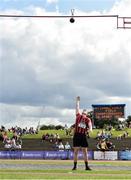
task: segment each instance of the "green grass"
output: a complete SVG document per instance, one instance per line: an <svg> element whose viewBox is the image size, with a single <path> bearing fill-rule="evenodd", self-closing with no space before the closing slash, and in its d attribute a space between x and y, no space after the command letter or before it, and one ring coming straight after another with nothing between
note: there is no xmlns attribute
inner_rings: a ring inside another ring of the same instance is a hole
<svg viewBox="0 0 131 180"><path fill-rule="evenodd" d="M31 170L33 171L26 170L22 171L24 170L17 171L13 170L12 171L4 170L6 171L1 171L0 175L0 179L131 179L131 175L130 171L122 171L124 172L118 171L108 171L108 175L106 171L99 170L101 171L99 171L95 170L91 172L87 172L85 171L79 170L76 172L72 172L68 170L47 170L49 171L45 170L37 171Z"/></svg>
<svg viewBox="0 0 131 180"><path fill-rule="evenodd" d="M102 170L99 169L99 166L103 165L122 166L120 167L125 166L130 167L131 165L131 161L91 161L90 164L92 165L96 165L96 168L91 171L80 170L74 171L72 172L69 168L61 169L62 170L58 169L38 170L32 169L30 170L25 168L25 169L18 170L12 169L0 169L0 179L131 179L131 171L129 170L118 170L117 168L112 170L110 167ZM31 164L56 165L54 164L68 165L72 165L73 162L71 161L64 161L60 160L56 161L46 160L2 160L1 159L0 164L22 164L20 163L26 164L26 163ZM81 164L84 162L80 161L79 160L79 164Z"/></svg>
<svg viewBox="0 0 131 180"><path fill-rule="evenodd" d="M72 137L68 135L67 137L64 130L40 130L38 134L30 135L31 134L25 135L24 134L23 138L41 138L43 134L50 133L48 134L53 134L58 133L61 138L67 138ZM111 131L113 135L112 137L117 137L119 135L123 134L125 130L129 133L129 137L131 137L131 128L129 129L125 128L127 129L121 130L123 131L119 131L113 130ZM90 134L91 137L94 138L96 137L98 131L101 131L101 129L93 129L93 130Z"/></svg>
<svg viewBox="0 0 131 180"><path fill-rule="evenodd" d="M55 165L56 163L57 162L60 166L60 164L63 165L72 165L72 160L28 160L30 159L26 160L27 159L23 160L16 159L14 160L10 159L6 160L5 159L1 159L0 164L6 163L7 164L28 164L41 165L39 164L48 165ZM90 160L89 164L90 163L91 165L95 165L94 164L98 166L101 165L106 166L104 165L115 166L125 166L123 167L127 166L127 167L131 166L131 161L106 161ZM79 160L78 163L78 165L82 165L83 164L83 160Z"/></svg>
<svg viewBox="0 0 131 180"><path fill-rule="evenodd" d="M38 134L31 134L23 135L22 137L23 139L32 138L37 139L37 138L41 139L42 135L47 133L52 134L58 133L61 139L62 138L68 138L72 137L70 135L66 136L65 130L40 130ZM126 128L126 129L119 131L113 129L111 132L113 135L112 137L114 138L119 136L119 135L123 134L125 130L129 133L129 137L131 137L131 128ZM92 129L94 130L90 133L90 137L95 138L97 136L97 132L102 130L100 129ZM12 133L7 134L11 137L12 135Z"/></svg>

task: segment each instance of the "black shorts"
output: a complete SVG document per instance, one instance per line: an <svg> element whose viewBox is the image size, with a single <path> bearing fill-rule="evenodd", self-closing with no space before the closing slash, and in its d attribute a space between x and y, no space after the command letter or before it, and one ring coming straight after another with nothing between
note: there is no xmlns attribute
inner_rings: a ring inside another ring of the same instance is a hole
<svg viewBox="0 0 131 180"><path fill-rule="evenodd" d="M87 139L85 134L75 133L73 139L73 147L82 147L87 148L88 146L88 144Z"/></svg>

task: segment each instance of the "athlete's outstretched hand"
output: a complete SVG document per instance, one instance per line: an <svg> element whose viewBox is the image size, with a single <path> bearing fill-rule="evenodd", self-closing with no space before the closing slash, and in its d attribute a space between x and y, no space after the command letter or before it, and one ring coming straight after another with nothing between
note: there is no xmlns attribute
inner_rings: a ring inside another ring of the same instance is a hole
<svg viewBox="0 0 131 180"><path fill-rule="evenodd" d="M77 96L76 100L79 101L80 101L80 96Z"/></svg>

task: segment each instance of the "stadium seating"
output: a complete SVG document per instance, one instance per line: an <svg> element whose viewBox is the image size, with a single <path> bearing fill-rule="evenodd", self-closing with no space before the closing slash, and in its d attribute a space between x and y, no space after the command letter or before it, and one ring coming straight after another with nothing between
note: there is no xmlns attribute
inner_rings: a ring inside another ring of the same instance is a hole
<svg viewBox="0 0 131 180"><path fill-rule="evenodd" d="M41 139L23 139L22 142L22 150L54 150L53 147L53 143L52 143L48 141L46 141L42 142ZM112 138L111 140L112 142L115 146L115 150L123 150L127 149L127 148L131 150L131 138L127 138L119 140L115 139L117 138ZM97 142L97 140L93 138L89 138L88 140L89 146L89 150L97 150L96 146ZM66 144L67 140L72 147L72 139L70 138L66 138L62 140L63 144ZM0 150L4 150L4 145L0 140Z"/></svg>

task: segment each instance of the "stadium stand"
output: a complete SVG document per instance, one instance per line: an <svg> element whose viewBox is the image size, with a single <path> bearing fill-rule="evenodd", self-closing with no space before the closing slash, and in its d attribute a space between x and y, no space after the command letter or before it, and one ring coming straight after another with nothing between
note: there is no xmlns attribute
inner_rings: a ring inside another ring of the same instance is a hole
<svg viewBox="0 0 131 180"><path fill-rule="evenodd" d="M26 151L35 150L54 150L53 148L53 144L51 142L47 141L42 142L41 139L22 139L22 149L20 150L28 150ZM115 138L111 138L112 143L115 144L115 150L121 150L130 149L131 151L131 138L128 138L122 139L119 141ZM98 139L90 138L88 140L90 147L89 145L89 150L97 150L97 149L96 145L98 141L96 140ZM64 138L66 139L62 139L63 144L65 145L67 141L68 141L72 148L72 139L70 138ZM2 141L0 141L0 150L4 150L4 145Z"/></svg>

